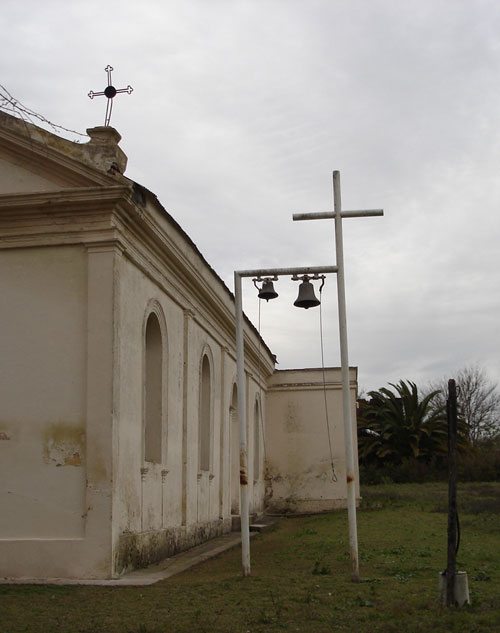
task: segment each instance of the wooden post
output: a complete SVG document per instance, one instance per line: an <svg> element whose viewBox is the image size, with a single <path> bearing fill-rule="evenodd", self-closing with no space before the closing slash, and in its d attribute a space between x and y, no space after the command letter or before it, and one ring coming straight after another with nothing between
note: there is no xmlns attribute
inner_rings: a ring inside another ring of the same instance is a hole
<svg viewBox="0 0 500 633"><path fill-rule="evenodd" d="M448 422L448 461L449 479L448 502L448 537L446 583L446 602L447 606L453 606L455 602L456 549L457 533L457 507L456 503L457 485L457 472L456 455L457 433L457 400L455 380L451 379L448 382L447 416Z"/></svg>

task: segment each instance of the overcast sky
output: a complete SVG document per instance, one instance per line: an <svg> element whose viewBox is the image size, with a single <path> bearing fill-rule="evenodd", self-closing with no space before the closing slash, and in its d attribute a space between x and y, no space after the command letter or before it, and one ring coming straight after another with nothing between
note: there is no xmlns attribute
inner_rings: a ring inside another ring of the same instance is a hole
<svg viewBox="0 0 500 633"><path fill-rule="evenodd" d="M3 52L0 61L0 81L18 100L56 124L81 132L104 123L105 98L88 99L87 93L106 87L106 64L114 66L113 85L119 89L131 84L135 92L115 97L111 123L122 135L121 147L129 157L126 175L154 192L233 291L233 270L335 264L333 221L292 222L292 213L332 210L332 170L341 171L342 209L384 208L385 217L343 220L350 364L359 367L359 387L370 390L407 378L422 386L473 363L485 368L492 380L500 381L499 345L500 283L500 3L495 0L174 0L113 1L3 0L0 18ZM299 285L284 278L275 286L281 297L261 306L261 334L278 358L280 368L320 366L319 309L299 310L292 306ZM330 275L323 290L325 363L339 365L336 278ZM245 281L244 310L257 326L258 302L250 279Z"/></svg>

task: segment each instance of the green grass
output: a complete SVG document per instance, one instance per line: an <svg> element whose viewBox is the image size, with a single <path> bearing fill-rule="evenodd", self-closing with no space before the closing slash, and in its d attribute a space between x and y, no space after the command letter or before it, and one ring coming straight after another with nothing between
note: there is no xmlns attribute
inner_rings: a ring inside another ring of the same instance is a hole
<svg viewBox="0 0 500 633"><path fill-rule="evenodd" d="M446 484L371 485L362 489L363 499L358 518L361 582L357 584L350 582L347 522L346 512L299 518L284 519L271 531L251 540L252 576L246 579L241 578L241 553L235 549L175 577L148 587L130 588L118 587L13 585L0 586L0 633L36 632L93 633L247 633L290 631L321 633L339 631L413 633L500 632L500 483L460 485L458 498L462 530L458 568L467 571L472 604L461 608L443 608L438 601L438 573L446 567L447 491Z"/></svg>

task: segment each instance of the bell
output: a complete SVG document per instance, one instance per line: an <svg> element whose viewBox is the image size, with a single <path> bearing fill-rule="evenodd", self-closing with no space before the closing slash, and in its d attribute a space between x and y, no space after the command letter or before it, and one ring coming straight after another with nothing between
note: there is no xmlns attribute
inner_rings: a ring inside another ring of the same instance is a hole
<svg viewBox="0 0 500 633"><path fill-rule="evenodd" d="M274 289L273 282L269 279L264 279L262 286L258 294L259 299L264 299L267 301L274 298L278 297L278 293Z"/></svg>
<svg viewBox="0 0 500 633"><path fill-rule="evenodd" d="M303 308L308 309L308 308L317 306L321 303L316 297L314 291L314 286L309 281L305 279L299 286L299 293L297 298L295 302L294 301L294 306Z"/></svg>

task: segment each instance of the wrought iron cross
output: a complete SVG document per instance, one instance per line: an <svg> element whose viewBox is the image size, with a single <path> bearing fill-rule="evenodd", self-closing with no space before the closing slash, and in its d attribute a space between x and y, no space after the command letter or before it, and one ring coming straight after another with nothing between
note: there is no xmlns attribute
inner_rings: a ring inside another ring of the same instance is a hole
<svg viewBox="0 0 500 633"><path fill-rule="evenodd" d="M108 85L103 92L94 92L91 90L88 94L89 98L92 99L96 96L106 96L108 100L107 102L107 106L104 125L109 126L111 115L112 110L113 98L119 93L125 93L132 94L133 88L129 85L125 88L121 89L117 89L112 85L111 80L111 73L114 69L109 65L104 69L107 74Z"/></svg>

